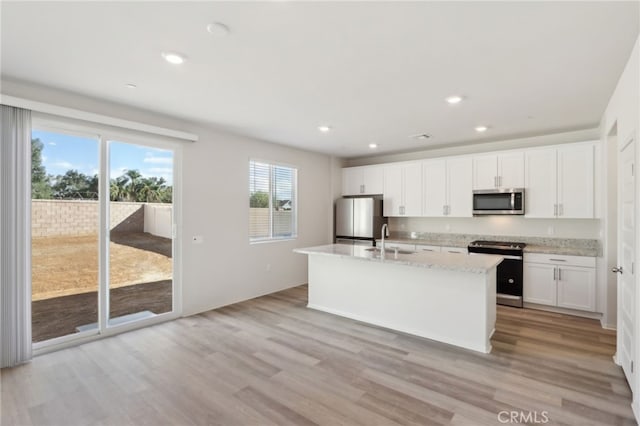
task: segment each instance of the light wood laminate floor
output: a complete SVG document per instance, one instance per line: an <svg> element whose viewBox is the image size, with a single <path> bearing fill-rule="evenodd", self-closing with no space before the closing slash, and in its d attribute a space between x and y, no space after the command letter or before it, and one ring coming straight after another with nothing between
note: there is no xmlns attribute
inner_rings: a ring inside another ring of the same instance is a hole
<svg viewBox="0 0 640 426"><path fill-rule="evenodd" d="M390 425L401 424L500 425L499 412L521 412L530 423L547 419L549 424L586 425L636 425L630 407L630 392L619 367L612 362L616 333L601 329L597 321L537 311L498 307L498 321L491 354L482 354L372 326L306 308L307 288L302 286L223 308L37 357L31 363L2 371L1 425L297 425Z"/></svg>

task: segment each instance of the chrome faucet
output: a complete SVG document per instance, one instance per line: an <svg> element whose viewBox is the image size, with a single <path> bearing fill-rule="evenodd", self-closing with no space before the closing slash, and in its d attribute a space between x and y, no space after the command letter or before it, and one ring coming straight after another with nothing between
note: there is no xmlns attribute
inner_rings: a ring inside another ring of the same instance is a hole
<svg viewBox="0 0 640 426"><path fill-rule="evenodd" d="M388 237L389 237L389 233L388 226L385 222L385 224L383 224L381 231L382 236L381 247L380 252L381 250L381 255L384 255L385 251L385 236Z"/></svg>

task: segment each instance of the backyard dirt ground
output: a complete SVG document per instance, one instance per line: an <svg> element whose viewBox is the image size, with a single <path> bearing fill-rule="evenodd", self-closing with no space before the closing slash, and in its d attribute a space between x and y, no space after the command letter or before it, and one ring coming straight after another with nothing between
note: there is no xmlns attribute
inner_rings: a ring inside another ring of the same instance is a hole
<svg viewBox="0 0 640 426"><path fill-rule="evenodd" d="M36 301L55 297L98 291L98 240L97 236L61 236L32 238L32 300ZM126 234L113 234L109 245L110 257L110 288L117 288L135 284L170 280L172 276L172 240L143 233L128 233Z"/></svg>

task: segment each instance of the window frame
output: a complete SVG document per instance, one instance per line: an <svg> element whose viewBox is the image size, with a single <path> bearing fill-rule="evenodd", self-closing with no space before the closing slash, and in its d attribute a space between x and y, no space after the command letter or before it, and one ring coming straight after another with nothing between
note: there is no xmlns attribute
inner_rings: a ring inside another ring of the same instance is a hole
<svg viewBox="0 0 640 426"><path fill-rule="evenodd" d="M259 163L269 166L269 190L268 194L269 204L269 237L252 237L249 233L249 244L258 244L296 240L298 236L298 167L291 164L250 157L248 163L249 171L248 175L249 183L249 201L251 196L251 173L252 163ZM293 170L293 179L292 188L293 200L289 200L292 202L292 235L288 236L273 236L274 225L273 218L273 180L275 167L287 168ZM248 223L250 226L250 210L248 210ZM250 229L247 230L250 234Z"/></svg>

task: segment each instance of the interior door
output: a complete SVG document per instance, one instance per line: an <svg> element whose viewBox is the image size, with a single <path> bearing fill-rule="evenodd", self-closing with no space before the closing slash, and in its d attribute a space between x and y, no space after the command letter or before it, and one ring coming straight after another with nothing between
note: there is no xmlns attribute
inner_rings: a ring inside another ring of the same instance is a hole
<svg viewBox="0 0 640 426"><path fill-rule="evenodd" d="M634 377L632 365L635 355L636 330L635 325L635 300L636 294L634 282L635 236L635 216L636 212L635 193L634 159L635 155L635 141L631 140L619 149L618 166L618 267L622 269L618 275L617 288L618 311L617 360L622 367L626 377L632 389L634 389Z"/></svg>

